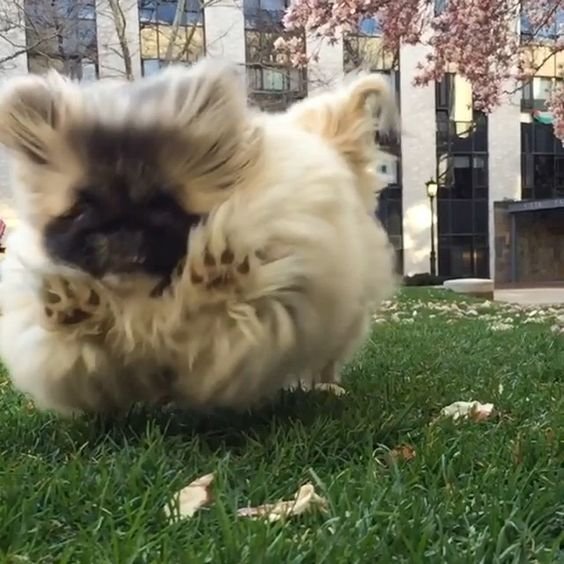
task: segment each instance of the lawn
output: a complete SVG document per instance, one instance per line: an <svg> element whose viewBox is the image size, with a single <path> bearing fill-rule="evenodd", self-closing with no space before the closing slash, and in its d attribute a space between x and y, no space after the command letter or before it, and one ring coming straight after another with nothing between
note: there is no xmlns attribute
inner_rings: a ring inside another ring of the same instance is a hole
<svg viewBox="0 0 564 564"><path fill-rule="evenodd" d="M375 321L374 333L363 354L348 368L344 381L349 394L340 398L324 392L287 394L273 408L249 415L202 418L177 413L136 411L117 422L83 419L70 422L37 412L2 379L0 398L0 562L68 563L390 563L564 562L564 335L551 328L561 313L557 309L525 310L449 299L441 292L408 290ZM238 507L290 498L307 481L329 500L329 513L312 513L277 523L245 520L234 515ZM169 524L162 510L173 493L200 475L215 471L214 502L190 520ZM441 408L460 399L494 403L498 414L484 422L455 421L438 417ZM416 449L414 460L392 462L387 451L403 443Z"/></svg>

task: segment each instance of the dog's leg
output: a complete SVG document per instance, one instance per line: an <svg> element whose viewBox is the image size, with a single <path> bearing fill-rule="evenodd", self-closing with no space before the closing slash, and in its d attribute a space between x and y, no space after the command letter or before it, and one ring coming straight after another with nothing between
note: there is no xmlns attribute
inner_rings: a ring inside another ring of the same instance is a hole
<svg viewBox="0 0 564 564"><path fill-rule="evenodd" d="M31 305L9 310L0 318L0 347L3 361L16 388L31 397L39 408L53 410L65 415L70 415L86 412L104 411L115 408L114 395L111 387L113 383L108 376L112 374L111 360L95 339L80 339L64 331L49 329L37 324L37 308L40 304Z"/></svg>
<svg viewBox="0 0 564 564"><path fill-rule="evenodd" d="M341 380L341 376L338 364L335 362L329 362L321 371L319 376L318 383L323 384L339 384Z"/></svg>
<svg viewBox="0 0 564 564"><path fill-rule="evenodd" d="M0 319L0 345L2 356L11 378L17 388L31 397L39 408L54 410L66 416L86 412L108 412L120 407L121 397L116 392L117 382L111 378L113 370L112 361L99 337L104 331L109 318L103 307L103 301L99 293L85 283L72 281L56 276L43 277L40 293L26 289L25 285L17 286L17 279L11 279L13 273L7 272L7 280L3 281L12 290L13 302L4 296L4 314Z"/></svg>

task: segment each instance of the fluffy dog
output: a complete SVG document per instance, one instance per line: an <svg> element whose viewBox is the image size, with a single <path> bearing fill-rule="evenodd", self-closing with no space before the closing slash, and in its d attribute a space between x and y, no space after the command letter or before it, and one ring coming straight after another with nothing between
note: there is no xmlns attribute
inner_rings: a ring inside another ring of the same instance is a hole
<svg viewBox="0 0 564 564"><path fill-rule="evenodd" d="M375 76L359 76L341 89L302 101L283 114L263 114L250 110L236 69L209 59L189 69L175 67L134 83L102 82L86 88L54 74L24 77L9 84L0 97L0 141L12 150L15 160L15 195L21 223L9 240L1 288L0 344L2 357L17 388L31 396L39 407L67 414L125 409L134 402L169 402L197 408L247 408L300 381L304 383L337 381L340 367L365 339L374 308L394 290L393 255L385 233L374 217L379 181L374 171L379 157L373 133L395 117L395 105L386 80Z"/></svg>

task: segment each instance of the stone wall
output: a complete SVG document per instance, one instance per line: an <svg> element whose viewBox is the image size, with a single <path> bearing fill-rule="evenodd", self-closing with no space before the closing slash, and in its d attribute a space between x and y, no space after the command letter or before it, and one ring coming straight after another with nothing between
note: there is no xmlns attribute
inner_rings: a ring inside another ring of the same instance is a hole
<svg viewBox="0 0 564 564"><path fill-rule="evenodd" d="M564 282L564 210L553 210L551 211L522 213L516 216L517 226L516 256L517 264L517 282L530 284Z"/></svg>
<svg viewBox="0 0 564 564"><path fill-rule="evenodd" d="M420 45L403 45L400 50L400 84L402 132L401 149L403 231L404 255L404 271L406 275L428 272L431 247L430 229L431 225L431 214L425 184L430 178L436 178L437 169L436 158L436 137L435 88L434 83L424 87L413 87L413 79L418 73L418 65L428 53L428 48Z"/></svg>
<svg viewBox="0 0 564 564"><path fill-rule="evenodd" d="M490 265L491 277L496 275L497 233L495 226L495 220L494 203L506 199L517 200L521 199L521 144L520 101L521 92L516 93L502 98L502 103L489 115L488 122L489 183L489 223ZM515 90L514 84L508 83L505 90L509 92Z"/></svg>
<svg viewBox="0 0 564 564"><path fill-rule="evenodd" d="M564 209L517 213L513 215L515 222L515 265L512 265L512 214L508 213L509 202L495 202L494 207L495 247L495 272L494 277L496 288L511 285L536 285L560 283L564 282ZM515 268L515 280L512 273Z"/></svg>
<svg viewBox="0 0 564 564"><path fill-rule="evenodd" d="M22 75L27 73L27 57L25 53L20 53L19 48L25 44L25 34L23 24L9 29L0 35L0 59L5 61L0 67L0 87L8 80L13 77ZM17 220L11 189L11 180L12 176L9 156L6 150L0 147L0 216L6 223L9 229ZM8 14L11 22L23 22L23 16L20 7L20 3L9 0L0 0L2 14ZM14 56L14 48L18 54Z"/></svg>

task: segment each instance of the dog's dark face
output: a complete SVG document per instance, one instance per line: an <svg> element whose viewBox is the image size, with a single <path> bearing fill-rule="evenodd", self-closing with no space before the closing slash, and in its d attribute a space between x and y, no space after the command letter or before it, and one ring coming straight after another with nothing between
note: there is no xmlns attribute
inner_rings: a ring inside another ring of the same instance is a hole
<svg viewBox="0 0 564 564"><path fill-rule="evenodd" d="M50 256L61 262L78 268L96 277L102 277L108 274L129 274L142 273L165 279L185 255L190 229L201 220L203 215L187 211L179 199L183 186L174 185L161 168L160 160L161 147L171 142L174 132L163 132L153 128L143 129L133 126L127 128L95 126L70 132L74 147L87 157L84 178L72 189L73 201L67 210L47 223L43 232L45 247Z"/></svg>
<svg viewBox="0 0 564 564"><path fill-rule="evenodd" d="M53 73L45 77L31 76L20 79L0 93L0 142L15 150L19 167L18 200L22 216L39 234L48 255L56 262L79 269L97 278L115 274L142 275L166 280L186 253L190 229L244 181L247 168L254 160L258 143L246 111L245 94L233 69L212 61L204 61L193 68L168 69L159 76L130 83L98 83L92 86L78 86Z"/></svg>

